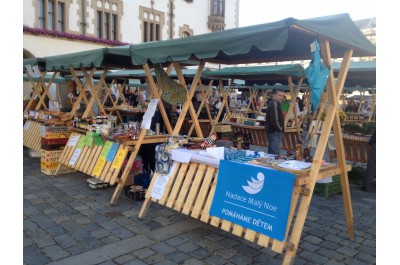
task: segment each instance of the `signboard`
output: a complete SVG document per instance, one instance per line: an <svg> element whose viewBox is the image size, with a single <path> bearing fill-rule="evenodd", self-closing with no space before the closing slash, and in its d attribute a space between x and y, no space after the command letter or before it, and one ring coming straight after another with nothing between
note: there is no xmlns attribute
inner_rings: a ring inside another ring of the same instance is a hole
<svg viewBox="0 0 400 265"><path fill-rule="evenodd" d="M281 241L285 240L286 229L295 177L293 174L256 166L243 164L225 160L221 160L220 163L216 189L209 214L242 226L249 229Z"/></svg>

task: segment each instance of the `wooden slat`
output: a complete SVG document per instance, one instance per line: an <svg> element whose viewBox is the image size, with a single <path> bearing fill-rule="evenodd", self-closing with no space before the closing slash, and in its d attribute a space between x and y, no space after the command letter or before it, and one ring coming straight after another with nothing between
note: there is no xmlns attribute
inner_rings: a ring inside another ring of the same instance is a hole
<svg viewBox="0 0 400 265"><path fill-rule="evenodd" d="M190 211L192 210L196 197L197 197L200 186L203 179L204 174L206 170L206 165L202 164L200 164L197 170L196 174L192 183L191 184L190 190L186 200L185 199L185 204L183 208L182 213L187 214L185 215L190 215Z"/></svg>
<svg viewBox="0 0 400 265"><path fill-rule="evenodd" d="M173 208L174 205L180 189L187 171L189 164L183 164L182 163L181 168L175 181L174 185L167 202L166 205L167 207L172 208Z"/></svg>
<svg viewBox="0 0 400 265"><path fill-rule="evenodd" d="M203 209L200 220L206 223L208 223L210 218L209 212L211 205L215 192L217 177L214 177L214 179L212 185L210 189L209 196L208 194L207 200Z"/></svg>
<svg viewBox="0 0 400 265"><path fill-rule="evenodd" d="M91 162L87 168L88 169L84 172L87 174L92 175L92 172L95 166L95 165L99 158L102 150L104 146L96 146L95 145L94 150L93 158ZM104 171L104 168L103 169Z"/></svg>
<svg viewBox="0 0 400 265"><path fill-rule="evenodd" d="M82 171L83 167L83 161L86 157L86 153L89 151L89 147L88 146L84 146L82 150L80 155L75 163L74 168L78 170L78 171Z"/></svg>
<svg viewBox="0 0 400 265"><path fill-rule="evenodd" d="M186 175L182 186L179 192L179 194L175 204L174 209L180 212L186 202L186 198L189 191L191 187L192 180L199 164L197 163L190 163L189 169Z"/></svg>
<svg viewBox="0 0 400 265"><path fill-rule="evenodd" d="M163 194L161 198L158 202L159 204L164 205L167 201L168 198L174 182L178 172L179 172L181 165L181 163L176 162L175 161L176 165L173 171L169 173L172 175L170 176L167 184ZM154 175L153 178L154 180Z"/></svg>
<svg viewBox="0 0 400 265"><path fill-rule="evenodd" d="M208 197L207 195L208 195L212 185L212 180L215 169L214 167L208 166L207 169L205 176L200 189L199 194L194 205L193 210L191 216L194 218L198 219L205 203Z"/></svg>

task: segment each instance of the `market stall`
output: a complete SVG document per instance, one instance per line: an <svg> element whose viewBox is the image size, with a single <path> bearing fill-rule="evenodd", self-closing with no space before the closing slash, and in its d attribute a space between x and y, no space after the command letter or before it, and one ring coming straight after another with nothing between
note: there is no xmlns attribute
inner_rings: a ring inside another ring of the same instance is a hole
<svg viewBox="0 0 400 265"><path fill-rule="evenodd" d="M292 64L290 65L277 65L265 66L243 67L232 67L205 73L206 76L212 76L216 78L222 78L220 77L230 78L232 83L236 79L245 80L247 85L256 84L264 84L268 82L271 84L283 83L288 84L287 90L289 90L292 100L286 115L284 124L285 128L285 134L283 148L286 150L295 150L295 146L298 141L290 141L297 134L297 139L301 139L301 125L295 105L295 99L298 95L302 83L305 76L304 68L298 64ZM250 97L250 101L246 109L244 118L235 119L231 119L230 112L227 112L227 120L223 123L232 126L232 131L238 133L246 135L250 135L250 144L260 146L267 146L265 129L263 125L257 125L263 120L262 112L254 104L258 98L259 91L265 87L254 86L249 88ZM258 115L250 119L245 118L251 105ZM267 94L265 89L262 94L263 100L263 105L265 105ZM296 82L296 88L293 90L293 82ZM293 122L289 122L293 116ZM288 134L294 134L292 137Z"/></svg>
<svg viewBox="0 0 400 265"><path fill-rule="evenodd" d="M200 75L206 61L225 64L254 63L259 62L310 59L309 44L317 39L320 43L322 59L325 63L330 64L332 58L343 58L340 70L336 78L331 70L326 86L330 104L327 108L326 118L310 170L305 173L306 179L293 194L291 205L293 219L289 218L286 224L290 231L279 243L288 247L284 259L284 264L292 264L296 252L316 182L322 173L321 164L330 131L333 126L338 157L338 163L335 167L336 173L340 172L347 226L349 236L354 239L353 222L353 215L347 175L348 168L345 164L342 138L339 117L336 110L346 77L351 56L375 55L375 48L362 34L347 14L304 20L288 19L272 23L229 30L180 39L140 44L131 46L132 63L136 65L142 65L150 77L150 65L172 61L176 68L180 69L178 61L191 60L196 60L200 61L196 77ZM192 215L197 208L193 208L191 204L183 209L180 202L199 201L195 206L203 209L206 213L205 218L207 223L210 219L205 207L217 193L205 198L202 194L205 189L190 190L189 197L187 193L188 189L186 185L192 183L192 175L197 174L201 180L206 167L200 164L197 170L197 163L189 163L171 173L178 172L177 177L180 181L176 182L171 176L165 185L173 191L182 191L177 200L178 205L174 209ZM155 183L160 177L156 174L152 180L140 216L143 217L151 201L163 204L161 200L151 197ZM177 133L189 107L189 101L183 105L181 116L175 128ZM230 232L233 224L218 220L214 224ZM214 168L207 168L207 177L215 176L213 181L217 182ZM255 241L257 232L248 231L251 235L244 237L249 240ZM262 237L261 241L268 243L275 240L269 237ZM188 180L180 184L189 167ZM297 199L300 200L299 208L295 208ZM163 193L161 199L168 197L167 193ZM193 97L193 91L189 90L189 95ZM155 88L155 83L149 85Z"/></svg>
<svg viewBox="0 0 400 265"><path fill-rule="evenodd" d="M23 141L23 145L39 153L41 150L41 128L45 123L49 125L49 120L51 120L53 116L56 117L59 115L61 106L61 101L59 97L59 84L64 84L66 80L55 73L46 75L46 72L41 73L37 68L36 73L30 71L23 75L23 81L29 81L32 85L32 93L29 101L25 103L24 114ZM49 91L51 84L56 84L57 88L56 94L57 96L56 104ZM33 60L24 60L24 64L28 65ZM57 125L64 124L61 120ZM36 107L30 108L36 103ZM48 102L44 100L48 98Z"/></svg>

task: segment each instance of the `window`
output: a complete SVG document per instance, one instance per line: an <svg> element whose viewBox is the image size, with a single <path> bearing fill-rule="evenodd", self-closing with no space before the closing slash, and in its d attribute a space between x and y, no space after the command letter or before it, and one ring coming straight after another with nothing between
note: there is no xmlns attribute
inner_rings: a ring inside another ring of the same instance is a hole
<svg viewBox="0 0 400 265"><path fill-rule="evenodd" d="M151 9L140 6L139 8L140 10L140 14L142 22L142 42L158 41L162 39L162 27L164 20L164 13Z"/></svg>
<svg viewBox="0 0 400 265"><path fill-rule="evenodd" d="M96 4L97 4L97 12L96 31L97 37L110 40L118 40L119 28L119 18L122 12L121 8L122 4L119 4L120 0L107 0L109 1L102 0L98 0Z"/></svg>
<svg viewBox="0 0 400 265"><path fill-rule="evenodd" d="M37 0L37 7L36 11L37 17L37 27L40 28L50 30L65 31L65 0Z"/></svg>
<svg viewBox="0 0 400 265"><path fill-rule="evenodd" d="M111 35L112 40L117 40L117 15L114 15L113 13L112 18L112 37Z"/></svg>
<svg viewBox="0 0 400 265"><path fill-rule="evenodd" d="M45 28L45 13L44 2L43 0L39 0L38 3L38 14L39 28Z"/></svg>
<svg viewBox="0 0 400 265"><path fill-rule="evenodd" d="M97 11L97 36L98 38L102 38L103 34L102 36L102 13L101 11Z"/></svg>
<svg viewBox="0 0 400 265"><path fill-rule="evenodd" d="M224 16L224 0L211 0L213 1L212 6L212 14L215 15L220 16Z"/></svg>
<svg viewBox="0 0 400 265"><path fill-rule="evenodd" d="M65 31L64 26L65 22L64 24L64 3L59 2L58 5L57 13L58 17L57 24L57 30L61 32Z"/></svg>
<svg viewBox="0 0 400 265"><path fill-rule="evenodd" d="M104 24L105 35L105 39L110 39L110 29L109 24L110 14L105 12L104 15L105 15Z"/></svg>
<svg viewBox="0 0 400 265"><path fill-rule="evenodd" d="M52 30L54 30L54 16L55 18L54 11L54 2L52 1L48 1L48 17L47 21L48 21L47 29Z"/></svg>

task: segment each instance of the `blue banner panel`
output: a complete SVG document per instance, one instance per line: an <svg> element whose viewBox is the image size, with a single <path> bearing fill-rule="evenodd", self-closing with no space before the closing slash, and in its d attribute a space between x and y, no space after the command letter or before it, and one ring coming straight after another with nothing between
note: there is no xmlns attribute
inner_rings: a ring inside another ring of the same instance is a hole
<svg viewBox="0 0 400 265"><path fill-rule="evenodd" d="M292 194L295 178L294 174L257 166L239 163L225 160L221 160L220 163L216 189L209 214L242 226L249 229L284 242Z"/></svg>

